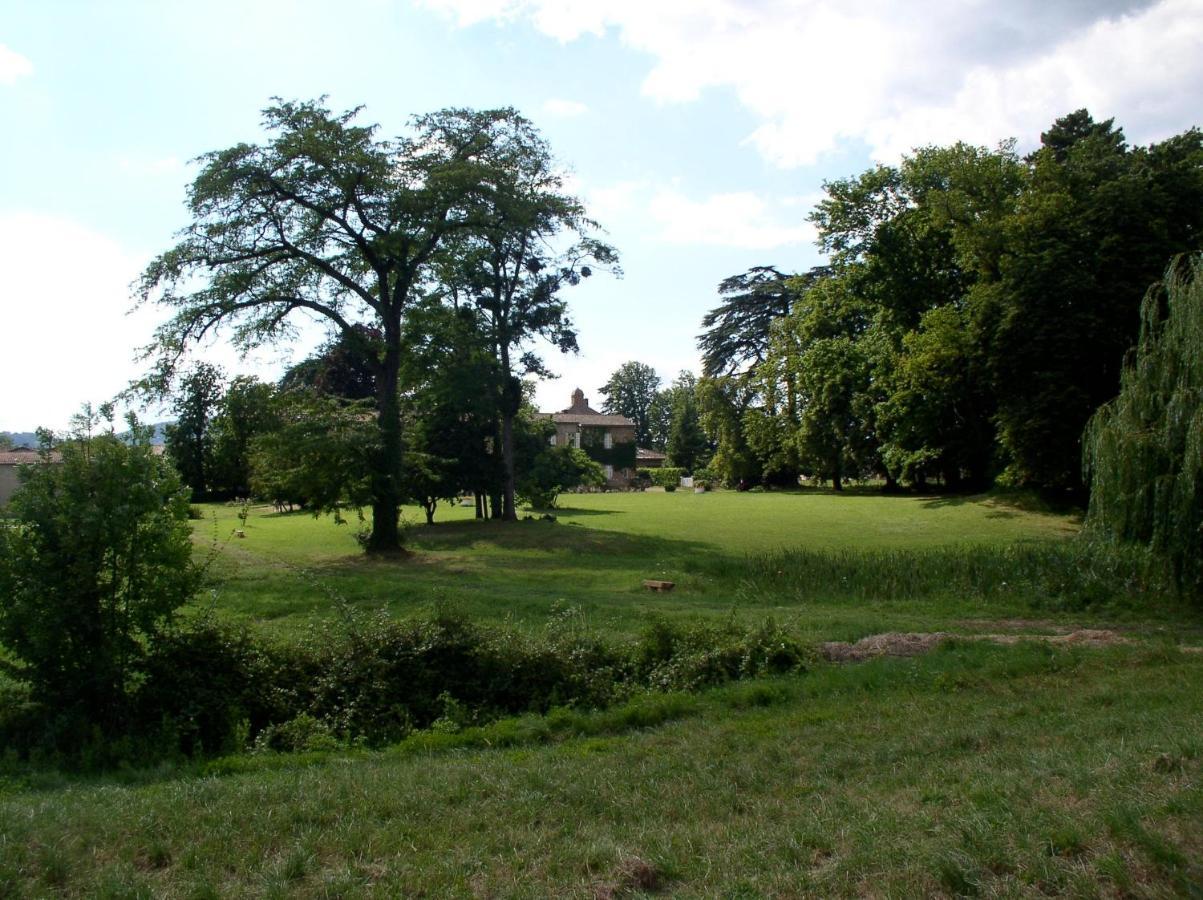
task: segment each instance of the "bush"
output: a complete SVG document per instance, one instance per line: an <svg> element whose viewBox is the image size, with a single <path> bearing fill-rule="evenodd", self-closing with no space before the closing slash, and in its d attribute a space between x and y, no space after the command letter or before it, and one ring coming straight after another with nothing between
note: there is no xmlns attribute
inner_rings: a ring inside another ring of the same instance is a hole
<svg viewBox="0 0 1203 900"><path fill-rule="evenodd" d="M798 641L770 622L754 630L735 626L680 626L657 619L634 644L607 644L583 629L571 609L555 614L544 635L534 636L478 625L444 611L421 621L403 622L349 613L342 633L331 636L328 628L292 645L272 645L256 639L244 630L201 619L160 636L144 664L145 681L137 692L127 735L127 745L142 748L137 758L145 760L148 753L210 756L252 748L259 751L309 751L359 744L380 745L395 742L422 728L451 733L514 714L611 707L645 691L692 690L730 680L805 669L808 656ZM31 708L22 691L0 697L0 740L34 724L45 731L45 709Z"/></svg>
<svg viewBox="0 0 1203 900"><path fill-rule="evenodd" d="M579 487L600 487L606 482L601 465L589 457L583 450L569 446L549 447L541 444L539 453L518 473L516 485L518 496L534 509L554 509L559 493Z"/></svg>
<svg viewBox="0 0 1203 900"><path fill-rule="evenodd" d="M642 479L646 479L652 484L663 488L667 491L673 491L679 486L680 480L684 473L684 469L677 467L661 467L659 468L642 468L637 471L637 475Z"/></svg>
<svg viewBox="0 0 1203 900"><path fill-rule="evenodd" d="M187 493L171 466L153 452L151 430L130 419L128 435L119 437L113 432L111 408L102 407L100 418L88 411L74 422L73 436L56 448L62 461L51 460L49 434L43 437L43 463L21 468L21 484L9 504L16 524L0 530L0 642L19 662L13 674L29 686L31 701L44 709L46 722L59 722L54 731L66 745L87 738L98 727L105 735L128 729L130 691L141 675L146 653L178 607L195 593L199 575L193 562ZM91 434L102 418L109 423L106 432Z"/></svg>

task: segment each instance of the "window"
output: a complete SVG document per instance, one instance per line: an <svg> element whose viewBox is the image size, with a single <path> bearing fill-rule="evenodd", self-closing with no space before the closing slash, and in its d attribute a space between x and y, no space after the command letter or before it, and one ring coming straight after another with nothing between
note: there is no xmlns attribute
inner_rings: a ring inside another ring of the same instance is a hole
<svg viewBox="0 0 1203 900"><path fill-rule="evenodd" d="M557 442L557 435L554 433L549 436L549 444L552 446L556 446Z"/></svg>
<svg viewBox="0 0 1203 900"><path fill-rule="evenodd" d="M572 447L580 449L580 434L579 430L575 432L572 432L569 436L569 442Z"/></svg>
<svg viewBox="0 0 1203 900"><path fill-rule="evenodd" d="M604 471L606 479L609 480L613 479L614 475L614 470L612 465L606 464L604 467Z"/></svg>
<svg viewBox="0 0 1203 900"><path fill-rule="evenodd" d="M603 441L605 449L611 449L613 445L612 435L610 431L606 431L604 435L604 441Z"/></svg>

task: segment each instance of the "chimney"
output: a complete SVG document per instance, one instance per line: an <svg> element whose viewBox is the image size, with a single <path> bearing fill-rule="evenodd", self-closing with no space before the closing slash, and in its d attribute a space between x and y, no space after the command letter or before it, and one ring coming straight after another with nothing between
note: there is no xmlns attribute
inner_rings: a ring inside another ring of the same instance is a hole
<svg viewBox="0 0 1203 900"><path fill-rule="evenodd" d="M578 387L572 394L572 404L566 412L582 414L592 412L584 395L582 390Z"/></svg>

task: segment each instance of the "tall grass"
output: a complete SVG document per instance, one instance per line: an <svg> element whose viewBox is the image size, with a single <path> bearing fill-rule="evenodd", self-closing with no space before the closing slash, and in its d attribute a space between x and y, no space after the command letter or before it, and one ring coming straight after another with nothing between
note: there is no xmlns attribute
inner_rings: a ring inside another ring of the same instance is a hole
<svg viewBox="0 0 1203 900"><path fill-rule="evenodd" d="M1018 598L1036 609L1063 610L1157 605L1173 596L1173 580L1167 564L1144 549L1081 539L1063 542L1036 542L997 546L959 546L912 550L787 550L748 556L740 594L751 600L770 594L796 601L845 601L849 602L952 599L975 601Z"/></svg>

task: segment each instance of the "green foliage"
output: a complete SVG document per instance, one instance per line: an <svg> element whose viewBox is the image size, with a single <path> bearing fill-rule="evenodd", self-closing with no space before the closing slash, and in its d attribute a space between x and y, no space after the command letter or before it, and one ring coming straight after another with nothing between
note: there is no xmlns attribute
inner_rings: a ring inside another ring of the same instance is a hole
<svg viewBox="0 0 1203 900"><path fill-rule="evenodd" d="M252 377L240 376L233 379L227 386L216 413L210 424L211 440L211 460L208 466L210 494L217 499L245 498L250 496L250 457L252 444L255 439L278 428L280 423L277 409L275 388Z"/></svg>
<svg viewBox="0 0 1203 900"><path fill-rule="evenodd" d="M373 427L371 404L361 401L345 401L338 397L297 390L280 394L274 404L278 427L261 435L252 442L250 451L251 487L255 495L272 501L278 506L298 506L310 508L316 514L329 511L339 517L346 507L357 509L372 500L371 482L374 456L378 449L378 430Z"/></svg>
<svg viewBox="0 0 1203 900"><path fill-rule="evenodd" d="M612 465L615 471L634 469L636 465L636 443L632 441L615 442L608 448L604 447L605 429L585 427L581 432L581 448L592 459L603 466L607 464Z"/></svg>
<svg viewBox="0 0 1203 900"><path fill-rule="evenodd" d="M1086 469L1091 485L1091 498L1087 522L1090 529L1118 540L1145 543L1170 560L1180 588L1196 596L1203 596L1203 256L1172 263L1163 280L1146 294L1142 307L1141 341L1122 372L1120 395L1100 409L1091 420L1084 436Z"/></svg>
<svg viewBox="0 0 1203 900"><path fill-rule="evenodd" d="M641 362L631 361L625 363L611 375L607 382L600 390L605 400L602 408L604 413L622 415L634 421L636 432L635 443L642 447L652 447L652 431L651 418L652 406L658 393L661 380L652 367Z"/></svg>
<svg viewBox="0 0 1203 900"><path fill-rule="evenodd" d="M107 732L122 726L128 713L127 699L143 667L148 641L153 641L175 612L198 588L198 572L193 563L187 493L169 464L153 452L150 430L130 418L128 438L113 432L111 408L101 408L108 429L93 434L99 420L88 410L77 420L71 437L57 446L62 463L47 462L21 470L21 485L11 501L12 526L0 528L0 642L20 663L11 671L30 686L33 697L66 729L95 725ZM77 743L81 733L60 735L64 743Z"/></svg>
<svg viewBox="0 0 1203 900"><path fill-rule="evenodd" d="M1122 131L1111 120L1096 123L1083 109L1058 121L1044 137L1045 145L1032 156L1029 181L1014 213L1006 222L1007 252L1000 270L997 321L991 352L1002 444L1011 456L1012 477L1019 482L1075 490L1081 485L1081 434L1090 416L1119 390L1122 361L1140 333L1140 299L1173 254L1197 251L1203 226L1203 134L1195 129L1146 148L1128 148Z"/></svg>
<svg viewBox="0 0 1203 900"><path fill-rule="evenodd" d="M569 340L557 288L591 273L582 260L611 263L614 252L596 241L579 247L572 260L538 275L546 261L533 259L533 244L562 232L561 224L588 225L580 205L560 193L561 179L550 166L548 148L531 123L511 109L441 111L414 118L408 133L391 141L377 138L375 126L355 125L358 109L335 114L321 101L277 102L263 112L267 141L207 153L189 192L190 221L174 246L151 262L141 278L141 297L171 310L173 316L158 329L151 349L157 368L145 384L162 392L171 382L180 353L216 329L229 327L240 350L290 338L298 315L318 316L340 340L349 365L371 374L376 434L367 458L373 515L368 550L387 554L400 548L398 510L403 497L399 375L407 348L402 341L406 316L431 285L442 282L451 294L462 287L500 317L493 346L507 353L533 335ZM507 287L494 297L477 274L503 270ZM503 366L502 389L511 384L509 366ZM451 276L455 270L472 274L460 280Z"/></svg>
<svg viewBox="0 0 1203 900"><path fill-rule="evenodd" d="M152 723L155 715L176 730L184 752L203 753L232 749L232 739L250 741L258 749L309 750L356 741L378 744L397 741L416 729L456 730L503 715L561 707L602 708L618 703L640 690L689 690L764 674L804 671L810 656L797 639L771 621L750 629L735 625L687 627L657 619L633 645L609 644L582 629L573 610L554 614L541 637L476 624L445 610L425 619L404 623L381 617L351 616L340 633L314 633L301 643L271 646L234 630L203 622L177 633L160 649L141 697L143 719Z"/></svg>
<svg viewBox="0 0 1203 900"><path fill-rule="evenodd" d="M702 427L696 394L696 378L689 371L683 371L675 381L671 390L671 418L666 446L669 463L690 472L694 466L704 466L712 452L708 437Z"/></svg>
<svg viewBox="0 0 1203 900"><path fill-rule="evenodd" d="M600 464L595 461L583 450L569 446L549 446L544 443L534 457L526 460L519 471L517 487L518 495L534 509L554 509L559 493L579 487L601 487L606 481Z"/></svg>
<svg viewBox="0 0 1203 900"><path fill-rule="evenodd" d="M211 423L219 408L224 387L224 374L220 368L201 361L181 377L172 407L177 422L166 427L166 449L185 483L191 490L193 499L198 501L208 499L213 455L213 438Z"/></svg>
<svg viewBox="0 0 1203 900"><path fill-rule="evenodd" d="M741 373L762 361L768 348L770 327L773 321L788 314L794 295L787 283L789 277L772 267L754 267L746 272L723 280L717 288L723 302L704 316L702 322L703 333L698 337L698 347L702 351L703 373L707 378Z"/></svg>
<svg viewBox="0 0 1203 900"><path fill-rule="evenodd" d="M882 166L825 185L825 197L810 215L832 266L792 279L771 268L756 269L721 284L722 303L706 316L701 342L708 376L726 379L722 393L709 393L706 418L723 474L750 473L766 482L792 486L803 469L839 483L843 475L884 474L889 488L899 479L921 487L938 478L950 489L986 487L1001 471L1007 483L1077 492L1081 432L1086 420L1119 386L1120 361L1138 333L1138 299L1171 254L1196 250L1203 227L1203 133L1194 129L1145 148L1130 148L1113 121L1096 123L1084 109L1055 121L1037 152L1021 160L1011 140L991 149L963 144L918 149L896 166Z"/></svg>
<svg viewBox="0 0 1203 900"><path fill-rule="evenodd" d="M637 472L640 478L644 479L656 486L670 490L674 490L679 486L680 480L685 475L685 470L680 467L672 467L667 466L655 468L640 468Z"/></svg>
<svg viewBox="0 0 1203 900"><path fill-rule="evenodd" d="M756 395L751 379L732 377L705 377L699 380L697 392L700 421L704 430L714 443L714 453L707 466L714 474L716 479L734 485L759 481L762 471L760 461L750 446L744 419L748 406Z"/></svg>

